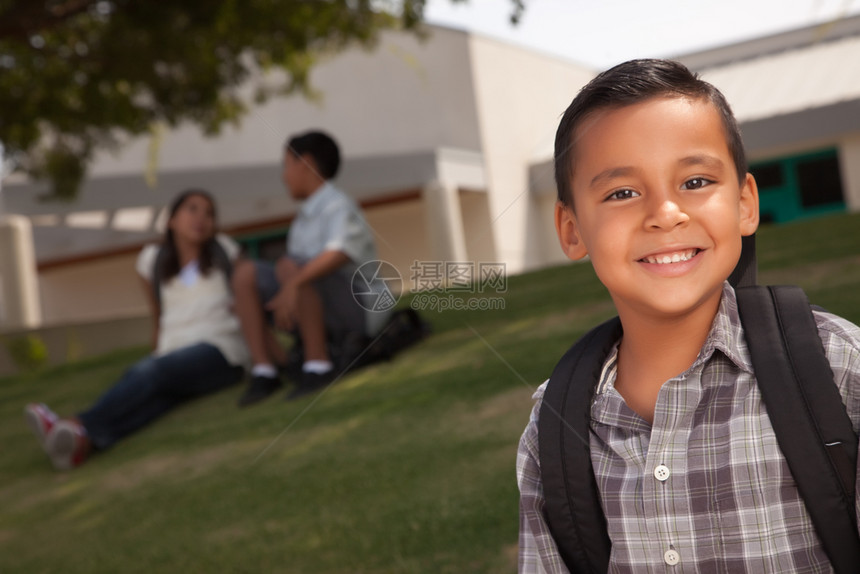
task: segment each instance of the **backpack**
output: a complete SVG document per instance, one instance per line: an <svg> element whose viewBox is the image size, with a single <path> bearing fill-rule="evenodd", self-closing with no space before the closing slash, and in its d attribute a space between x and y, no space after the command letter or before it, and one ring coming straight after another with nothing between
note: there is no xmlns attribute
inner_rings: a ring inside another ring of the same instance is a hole
<svg viewBox="0 0 860 574"><path fill-rule="evenodd" d="M729 280L736 289L739 311L761 394L779 444L824 549L835 571L840 574L856 573L860 564L860 547L855 510L855 487L858 441L836 385L806 296L798 286L756 286L754 235L745 239L741 259ZM539 416L539 453L547 523L565 564L572 573L605 573L608 569L611 546L593 472L589 448L590 406L605 358L621 334L620 320L616 317L587 332L558 362L546 387Z"/></svg>
<svg viewBox="0 0 860 574"><path fill-rule="evenodd" d="M231 290L232 264L226 251L219 241L215 237L210 243L212 251L212 261L213 267L223 271L226 279L228 290ZM163 266L163 260L167 255L167 251L164 245L160 245L153 264L152 283L156 306L160 315L161 309L162 284L164 279L162 270Z"/></svg>
<svg viewBox="0 0 860 574"><path fill-rule="evenodd" d="M394 310L386 323L374 338L358 333L346 333L339 336L327 335L327 346L334 365L339 373L344 373L376 363L392 360L396 355L426 338L431 332L431 326L412 308ZM300 335L296 334L289 362L293 365L300 365L303 360L303 347Z"/></svg>

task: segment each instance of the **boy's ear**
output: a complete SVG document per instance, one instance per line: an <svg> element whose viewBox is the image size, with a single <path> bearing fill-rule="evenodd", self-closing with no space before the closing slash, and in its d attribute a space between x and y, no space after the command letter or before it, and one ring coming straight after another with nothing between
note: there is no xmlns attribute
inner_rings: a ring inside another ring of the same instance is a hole
<svg viewBox="0 0 860 574"><path fill-rule="evenodd" d="M554 215L556 229L560 244L563 251L567 257L573 260L577 260L581 259L587 255L587 250L581 237L578 224L572 208L557 200Z"/></svg>
<svg viewBox="0 0 860 574"><path fill-rule="evenodd" d="M757 230L759 223L759 199L757 185L752 174L747 173L743 184L740 191L740 220L741 234L744 236L752 235Z"/></svg>
<svg viewBox="0 0 860 574"><path fill-rule="evenodd" d="M308 179L315 184L319 181L324 181L324 179L320 173L319 167L313 156L309 153L306 153L298 157L301 163Z"/></svg>

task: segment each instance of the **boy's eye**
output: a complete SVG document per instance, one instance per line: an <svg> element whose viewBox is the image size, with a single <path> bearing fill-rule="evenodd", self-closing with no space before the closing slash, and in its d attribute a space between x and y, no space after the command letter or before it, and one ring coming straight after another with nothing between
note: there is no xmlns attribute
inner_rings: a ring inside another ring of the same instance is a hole
<svg viewBox="0 0 860 574"><path fill-rule="evenodd" d="M694 190L702 188L712 183L712 181L701 177L697 177L686 181L682 187L686 190Z"/></svg>
<svg viewBox="0 0 860 574"><path fill-rule="evenodd" d="M622 200L629 199L637 197L641 194L633 190L629 189L621 189L616 191L615 191L608 195L607 200Z"/></svg>

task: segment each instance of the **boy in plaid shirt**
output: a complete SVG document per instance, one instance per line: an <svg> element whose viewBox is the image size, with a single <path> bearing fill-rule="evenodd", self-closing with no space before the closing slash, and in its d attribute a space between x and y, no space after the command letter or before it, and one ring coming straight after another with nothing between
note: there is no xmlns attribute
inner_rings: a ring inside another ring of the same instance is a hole
<svg viewBox="0 0 860 574"><path fill-rule="evenodd" d="M833 572L775 437L756 382L732 287L726 281L740 257L742 236L753 235L759 223L757 183L748 172L738 125L721 92L677 63L663 60L639 60L623 63L596 77L581 91L564 114L556 135L555 169L559 195L554 218L562 249L574 261L588 256L615 304L624 331L603 365L590 410L590 454L611 544L609 572L822 573ZM538 420L545 384L534 394L537 402L518 449L517 472L520 491L520 573L568 572L547 524L538 445ZM856 432L860 427L860 328L832 314L816 311L813 315L839 390Z"/></svg>

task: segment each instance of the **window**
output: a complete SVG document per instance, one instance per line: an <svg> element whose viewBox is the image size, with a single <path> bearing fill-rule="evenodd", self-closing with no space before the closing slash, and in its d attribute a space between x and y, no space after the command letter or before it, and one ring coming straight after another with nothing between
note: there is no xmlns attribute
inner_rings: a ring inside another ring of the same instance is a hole
<svg viewBox="0 0 860 574"><path fill-rule="evenodd" d="M778 223L825 214L844 211L845 207L837 149L826 149L808 153L776 159L750 166L750 171L755 178L760 191L759 204L761 221Z"/></svg>
<svg viewBox="0 0 860 574"><path fill-rule="evenodd" d="M837 155L829 156L796 162L796 167L801 197L801 202L804 207L811 207L843 202L843 193Z"/></svg>
<svg viewBox="0 0 860 574"><path fill-rule="evenodd" d="M771 188L782 187L784 183L782 164L777 162L751 166L750 170L755 179L759 189L764 190Z"/></svg>

